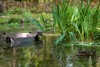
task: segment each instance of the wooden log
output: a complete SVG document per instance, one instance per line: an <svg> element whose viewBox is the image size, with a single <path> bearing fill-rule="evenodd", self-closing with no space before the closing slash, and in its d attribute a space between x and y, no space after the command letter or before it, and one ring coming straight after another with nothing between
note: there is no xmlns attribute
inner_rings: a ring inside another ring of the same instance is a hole
<svg viewBox="0 0 100 67"><path fill-rule="evenodd" d="M19 46L27 45L32 43L35 42L36 42L40 40L39 36L42 36L42 32L38 31L40 32L38 32L34 35L30 33L14 33L16 34L12 33L14 34L9 33L11 34L6 34L5 37L5 42L8 44L10 44L10 47Z"/></svg>

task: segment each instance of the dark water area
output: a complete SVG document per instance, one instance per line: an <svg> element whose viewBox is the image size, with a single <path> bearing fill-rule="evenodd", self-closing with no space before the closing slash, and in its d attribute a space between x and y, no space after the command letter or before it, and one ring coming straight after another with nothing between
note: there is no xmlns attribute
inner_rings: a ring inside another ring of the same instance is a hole
<svg viewBox="0 0 100 67"><path fill-rule="evenodd" d="M35 43L34 45L34 43L28 46L14 47L0 47L0 67L100 67L100 47L94 47L96 46L92 47L94 46L90 47L76 46L68 46L54 45L49 43L47 44L41 44ZM80 50L89 52L93 51L97 51L95 52L95 56L94 54L89 56L90 55L80 55L78 54Z"/></svg>

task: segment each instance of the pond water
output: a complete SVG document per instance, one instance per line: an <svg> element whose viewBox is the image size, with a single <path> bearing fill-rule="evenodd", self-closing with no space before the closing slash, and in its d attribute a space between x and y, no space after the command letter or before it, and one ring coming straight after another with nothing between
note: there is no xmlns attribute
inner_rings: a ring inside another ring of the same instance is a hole
<svg viewBox="0 0 100 67"><path fill-rule="evenodd" d="M59 45L47 44L33 44L29 46L19 47L14 47L12 48L8 47L10 48L6 47L0 47L0 67L100 67L100 48L98 47L92 47L94 46L90 47L76 46L63 46ZM77 56L78 53L80 49L83 50L89 51L94 50L96 51L96 55L88 56Z"/></svg>

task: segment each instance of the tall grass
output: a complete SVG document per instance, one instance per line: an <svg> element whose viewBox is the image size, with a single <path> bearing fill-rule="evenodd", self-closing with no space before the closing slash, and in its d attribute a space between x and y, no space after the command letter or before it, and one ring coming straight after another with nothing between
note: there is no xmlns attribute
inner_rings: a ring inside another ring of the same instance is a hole
<svg viewBox="0 0 100 67"><path fill-rule="evenodd" d="M69 0L62 0L62 2L60 4L53 6L53 13L52 13L54 21L54 29L58 30L58 32L62 34L61 35L56 41L56 44L63 40L65 38L71 42L69 43L76 43L74 42L78 40L77 39L80 41L85 42L83 41L89 42L91 41L94 34L96 32L98 23L99 23L100 15L99 16L100 8L99 10L100 3L94 7L91 7L90 4L90 0L87 0L86 4L86 6L82 0L81 3L81 4L76 6L76 7L71 5L68 1Z"/></svg>
<svg viewBox="0 0 100 67"><path fill-rule="evenodd" d="M99 14L99 5L95 6L96 7L91 7L90 5L90 1L88 0L86 5L82 2L81 1L81 5L77 6L78 10L79 17L77 21L76 21L80 30L81 36L80 38L82 38L79 40L83 41L84 41L84 40L88 42L90 39L90 37L94 34L92 33L96 33L95 32L97 28L96 29L98 22L99 17L100 19Z"/></svg>
<svg viewBox="0 0 100 67"><path fill-rule="evenodd" d="M77 28L73 26L76 25L74 23L76 18L75 17L76 13L75 15L76 12L73 11L75 10L74 7L73 8L67 0L62 0L60 4L56 5L53 6L52 13L54 22L53 27L54 25L54 29L58 31L58 33L61 33L61 36L56 40L56 44L63 40L65 37L68 41L68 39L72 42L74 39L75 41L75 35L74 37L75 33L74 32L76 31L74 30L78 30L73 28Z"/></svg>
<svg viewBox="0 0 100 67"><path fill-rule="evenodd" d="M89 42L91 41L93 36L97 29L98 24L100 21L100 3L95 6L96 7L91 7L90 4L91 3L90 0L87 0L86 4L85 5L83 1L81 1L81 3L79 5L73 6L70 4L69 0L62 0L61 2L55 5L54 3L52 10L53 20L53 28L55 33L59 33L61 34L58 38L55 43L58 44L59 42L66 41L69 43L77 43L75 42L80 41L85 42L83 41ZM45 25L49 22L45 21L45 18L41 15L42 22L43 22L42 24L36 21L35 22L39 24L35 24L43 30L48 30L48 27L50 26Z"/></svg>
<svg viewBox="0 0 100 67"><path fill-rule="evenodd" d="M37 27L39 27L37 28L43 31L43 32L47 32L51 31L52 27L52 22L49 22L48 19L45 18L43 14L40 15L40 20L36 20L32 18L31 17L31 22Z"/></svg>

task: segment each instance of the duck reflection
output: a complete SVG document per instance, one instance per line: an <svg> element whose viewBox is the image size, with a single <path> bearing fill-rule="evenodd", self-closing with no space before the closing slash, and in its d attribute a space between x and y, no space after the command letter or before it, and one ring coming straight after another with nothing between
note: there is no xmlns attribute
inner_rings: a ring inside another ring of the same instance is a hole
<svg viewBox="0 0 100 67"><path fill-rule="evenodd" d="M87 67L97 67L96 64L97 64L97 60L98 58L96 54L96 50L94 48L90 48L90 51L89 49L87 50L88 49L82 50L78 50L78 55L77 53L78 61L78 62L82 64L82 66Z"/></svg>

